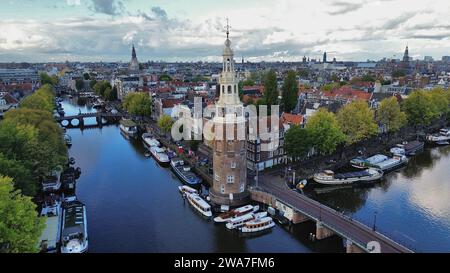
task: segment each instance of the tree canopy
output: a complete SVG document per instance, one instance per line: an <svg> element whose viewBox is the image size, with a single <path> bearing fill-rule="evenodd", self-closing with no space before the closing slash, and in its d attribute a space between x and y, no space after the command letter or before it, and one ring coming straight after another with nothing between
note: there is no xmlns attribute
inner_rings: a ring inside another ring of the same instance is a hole
<svg viewBox="0 0 450 273"><path fill-rule="evenodd" d="M76 79L75 84L76 89L79 91L81 91L84 87L84 80L82 79Z"/></svg>
<svg viewBox="0 0 450 273"><path fill-rule="evenodd" d="M10 253L20 253L39 252L38 245L39 238L45 226L43 218L38 217L36 206L32 201L30 197L26 197L21 194L20 190L14 190L12 179L4 176L0 176L0 245L5 247L0 250Z"/></svg>
<svg viewBox="0 0 450 273"><path fill-rule="evenodd" d="M340 128L335 115L325 109L321 108L310 117L307 123L306 127L310 134L312 141L313 145L320 153L325 154L329 154L335 151L338 144L345 142L346 138Z"/></svg>
<svg viewBox="0 0 450 273"><path fill-rule="evenodd" d="M431 95L426 91L422 90L418 90L413 92L403 101L402 106L403 111L405 112L407 116L408 122L414 125L428 125L434 119L438 117L439 113L437 108Z"/></svg>
<svg viewBox="0 0 450 273"><path fill-rule="evenodd" d="M124 108L132 115L137 116L150 116L151 112L151 98L149 94L149 93L138 92L134 92L129 94L124 98L123 104Z"/></svg>
<svg viewBox="0 0 450 273"><path fill-rule="evenodd" d="M44 85L48 84L53 86L57 84L58 82L58 78L55 76L50 76L46 73L43 72L39 74L40 76L41 84Z"/></svg>
<svg viewBox="0 0 450 273"><path fill-rule="evenodd" d="M361 100L357 100L343 107L338 111L337 118L340 127L343 133L347 136L347 140L349 144L355 143L374 135L378 133L378 127L374 120L374 111L369 108L366 102Z"/></svg>
<svg viewBox="0 0 450 273"><path fill-rule="evenodd" d="M274 105L278 105L278 95L277 82L277 78L276 74L274 70L271 70L265 74L264 79L264 93L263 97L264 99L264 103L269 106Z"/></svg>
<svg viewBox="0 0 450 273"><path fill-rule="evenodd" d="M289 71L284 81L282 88L282 97L283 111L287 112L291 112L295 107L297 105L298 91L298 84L296 78L296 73L293 71Z"/></svg>
<svg viewBox="0 0 450 273"><path fill-rule="evenodd" d="M402 112L400 106L395 97L391 97L382 100L378 109L377 112L376 120L387 129L388 132L392 132L398 130L406 124L407 120L406 113Z"/></svg>
<svg viewBox="0 0 450 273"><path fill-rule="evenodd" d="M117 100L117 89L116 87L112 88L111 84L107 81L103 80L103 81L96 82L94 86L93 87L94 93L100 96L104 99L108 101L112 101Z"/></svg>
<svg viewBox="0 0 450 273"><path fill-rule="evenodd" d="M159 128L166 134L166 133L170 132L173 124L173 121L171 117L167 115L162 115L158 121L157 123Z"/></svg>
<svg viewBox="0 0 450 273"><path fill-rule="evenodd" d="M286 133L285 138L284 148L290 157L294 158L300 158L306 156L311 149L313 145L313 139L311 138L311 134L309 130L305 128L301 128L300 126L295 125L290 127Z"/></svg>
<svg viewBox="0 0 450 273"><path fill-rule="evenodd" d="M22 100L20 104L21 107L25 108L43 110L50 112L52 112L54 108L54 97L53 93L52 88L49 84L45 84L47 85L44 85L34 93L31 95Z"/></svg>

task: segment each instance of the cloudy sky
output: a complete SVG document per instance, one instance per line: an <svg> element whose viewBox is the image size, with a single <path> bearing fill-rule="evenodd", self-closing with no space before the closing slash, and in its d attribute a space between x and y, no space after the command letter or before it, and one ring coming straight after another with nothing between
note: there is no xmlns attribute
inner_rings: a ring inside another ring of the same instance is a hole
<svg viewBox="0 0 450 273"><path fill-rule="evenodd" d="M330 59L335 57L339 60L362 60L401 57L407 43L414 59L429 55L439 59L444 55L450 55L450 0L322 0L309 1L297 0L137 0L0 0L0 62L11 61L62 61L69 60L92 61L129 61L131 53L131 43L135 44L139 60L194 61L200 60L209 61L219 60L225 36L224 32L225 18L230 19L232 46L238 59L242 57L250 61L299 60L302 56L319 57L327 50Z"/></svg>

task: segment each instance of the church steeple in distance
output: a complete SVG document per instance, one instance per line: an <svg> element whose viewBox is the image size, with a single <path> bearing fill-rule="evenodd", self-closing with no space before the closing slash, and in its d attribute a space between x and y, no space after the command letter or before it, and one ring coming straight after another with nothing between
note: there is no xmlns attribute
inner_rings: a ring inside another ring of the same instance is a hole
<svg viewBox="0 0 450 273"><path fill-rule="evenodd" d="M132 48L132 56L129 67L129 72L133 74L134 73L138 73L139 71L139 64L137 58L136 51L133 43Z"/></svg>
<svg viewBox="0 0 450 273"><path fill-rule="evenodd" d="M409 62L409 52L408 45L407 43L403 58L403 62Z"/></svg>
<svg viewBox="0 0 450 273"><path fill-rule="evenodd" d="M135 48L133 43L132 48L132 59L137 58L136 55L136 53Z"/></svg>

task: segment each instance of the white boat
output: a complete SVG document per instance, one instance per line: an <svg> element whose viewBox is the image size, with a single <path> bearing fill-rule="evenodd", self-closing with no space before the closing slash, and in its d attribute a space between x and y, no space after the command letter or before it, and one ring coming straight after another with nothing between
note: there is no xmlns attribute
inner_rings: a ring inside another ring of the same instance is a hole
<svg viewBox="0 0 450 273"><path fill-rule="evenodd" d="M142 134L142 139L144 143L144 144L149 150L152 147L158 147L160 146L160 142L154 138L151 134L147 133L143 133L145 134Z"/></svg>
<svg viewBox="0 0 450 273"><path fill-rule="evenodd" d="M336 174L330 170L325 171L314 175L313 179L318 183L326 185L340 185L351 184L357 182L367 182L374 181L380 179L383 175L383 171L374 168L370 168L365 170L356 172L352 172Z"/></svg>
<svg viewBox="0 0 450 273"><path fill-rule="evenodd" d="M150 148L150 152L157 162L162 163L160 164L165 164L170 162L170 160L168 156L163 148L157 147L156 148L155 146Z"/></svg>
<svg viewBox="0 0 450 273"><path fill-rule="evenodd" d="M238 217L232 219L228 222L226 223L226 227L231 230L231 229L235 229L241 227L247 222L258 219L262 218L267 217L267 212L260 212L258 213L250 213L242 215Z"/></svg>
<svg viewBox="0 0 450 273"><path fill-rule="evenodd" d="M193 194L198 194L198 191L195 189L191 187L184 185L180 186L178 188L180 192L180 193L184 194L188 193Z"/></svg>
<svg viewBox="0 0 450 273"><path fill-rule="evenodd" d="M67 199L72 200L63 205L62 233L61 236L61 253L85 253L88 249L87 219L85 205L78 201L79 200Z"/></svg>
<svg viewBox="0 0 450 273"><path fill-rule="evenodd" d="M171 158L170 163L171 167L175 174L180 178L183 183L193 186L197 186L201 184L201 178L196 175L192 172L189 165L185 164L183 160L179 158Z"/></svg>
<svg viewBox="0 0 450 273"><path fill-rule="evenodd" d="M373 167L373 165L386 160L389 158L386 156L381 154L377 154L368 158L359 157L355 158L350 161L351 166L359 169L363 169Z"/></svg>
<svg viewBox="0 0 450 273"><path fill-rule="evenodd" d="M390 153L394 155L405 155L407 156L416 154L416 153L424 148L424 143L420 141L414 140L416 141L407 142L401 143L403 144L398 144L394 147L390 149Z"/></svg>
<svg viewBox="0 0 450 273"><path fill-rule="evenodd" d="M133 137L137 135L138 131L137 126L137 124L131 120L127 119L121 119L119 127L120 129L125 135Z"/></svg>
<svg viewBox="0 0 450 273"><path fill-rule="evenodd" d="M265 218L256 219L245 223L243 227L240 230L241 232L246 233L258 232L269 229L275 226L275 224L272 218L270 217L263 217Z"/></svg>
<svg viewBox="0 0 450 273"><path fill-rule="evenodd" d="M386 160L373 165L375 167L383 171L384 172L390 171L400 167L404 165L408 162L408 158L404 155L395 155L391 158L389 158Z"/></svg>
<svg viewBox="0 0 450 273"><path fill-rule="evenodd" d="M41 211L40 216L45 218L45 227L40 236L38 243L38 247L40 250L40 252L47 253L56 253L58 250L58 246L60 241L61 221L62 217L61 202L58 195L50 195L45 198L43 206Z"/></svg>
<svg viewBox="0 0 450 273"><path fill-rule="evenodd" d="M259 206L253 207L255 206L249 205L245 205L247 206L240 207L227 212L221 214L213 219L215 223L216 222L219 223L231 221L234 218L247 214L251 212L256 212L258 209L259 211Z"/></svg>
<svg viewBox="0 0 450 273"><path fill-rule="evenodd" d="M61 187L61 183L60 179L61 171L55 170L51 172L51 174L44 178L44 179L42 182L42 188L44 192L52 192L59 191Z"/></svg>
<svg viewBox="0 0 450 273"><path fill-rule="evenodd" d="M427 139L428 142L436 143L437 144L438 142L442 143L450 141L450 129L443 128L442 130L441 128L438 134L428 135L426 139Z"/></svg>
<svg viewBox="0 0 450 273"><path fill-rule="evenodd" d="M198 211L203 215L207 217L211 217L212 215L211 206L197 194L193 193L186 193L187 198L189 203Z"/></svg>

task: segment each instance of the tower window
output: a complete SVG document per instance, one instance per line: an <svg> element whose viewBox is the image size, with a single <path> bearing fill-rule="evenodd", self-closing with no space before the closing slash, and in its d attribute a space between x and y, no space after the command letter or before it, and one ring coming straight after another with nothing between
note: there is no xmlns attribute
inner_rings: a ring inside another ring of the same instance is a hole
<svg viewBox="0 0 450 273"><path fill-rule="evenodd" d="M222 85L222 92L224 95L225 91L225 87L226 86Z"/></svg>
<svg viewBox="0 0 450 273"><path fill-rule="evenodd" d="M238 86L234 85L234 92L236 95L237 91L237 87Z"/></svg>
<svg viewBox="0 0 450 273"><path fill-rule="evenodd" d="M227 178L227 184L233 184L234 182L234 175L228 175Z"/></svg>
<svg viewBox="0 0 450 273"><path fill-rule="evenodd" d="M232 89L231 85L228 85L228 94L231 94L232 93Z"/></svg>

